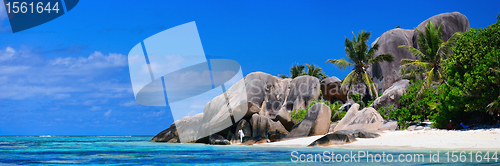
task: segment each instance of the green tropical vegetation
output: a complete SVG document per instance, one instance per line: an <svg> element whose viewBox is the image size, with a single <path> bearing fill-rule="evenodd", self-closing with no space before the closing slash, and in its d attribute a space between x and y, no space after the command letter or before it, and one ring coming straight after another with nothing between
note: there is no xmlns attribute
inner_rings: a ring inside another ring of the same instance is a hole
<svg viewBox="0 0 500 166"><path fill-rule="evenodd" d="M301 64L294 63L290 69L290 74L291 74L290 76L284 75L280 75L282 74L278 75L283 78L292 78L292 79L302 75L306 72L304 72L305 66L303 65L299 65Z"/></svg>
<svg viewBox="0 0 500 166"><path fill-rule="evenodd" d="M319 67L313 64L306 64L307 68L307 70L305 70L305 66L296 63L292 65L292 66L290 69L290 74L291 76L279 74L278 76L282 78L295 78L299 76L306 75L312 76L317 78L320 80L321 80L328 77L323 71L322 68Z"/></svg>
<svg viewBox="0 0 500 166"><path fill-rule="evenodd" d="M438 114L439 119L434 120L441 126L446 125L446 119L457 119L466 118L473 114L492 112L498 112L498 104L500 93L500 85L498 71L500 64L500 20L494 24L487 27L478 29L472 28L467 32L463 33L457 42L457 46L454 49L454 54L448 58L446 65L444 67L448 75L448 85L443 88L441 95L441 105ZM498 114L494 114L494 117L498 117Z"/></svg>
<svg viewBox="0 0 500 166"><path fill-rule="evenodd" d="M455 43L457 38L459 37L460 33L456 33L449 38L447 42L443 42L442 37L441 30L442 28L442 22L436 30L436 27L431 20L429 21L423 32L415 28L419 33L417 40L420 45L420 50L411 46L407 45L400 45L399 47L406 49L414 55L417 59L405 59L401 60L401 73L403 77L414 81L420 78L423 74L426 80L421 89L420 90L421 93L424 88L429 88L436 81L439 85L445 81L445 72L444 74L440 66L451 53L451 48Z"/></svg>
<svg viewBox="0 0 500 166"><path fill-rule="evenodd" d="M409 121L421 122L429 120L433 122L432 126L438 128L444 128L450 120L456 122L462 120L469 121L469 123L474 123L474 119L481 123L494 123L494 118L499 119L500 101L500 20L494 24L487 27L478 29L472 28L468 31L456 36L456 47L449 41L440 44L438 48L435 44L431 45L428 41L433 41L439 43L440 40L433 38L439 36L438 32L420 33L424 38L432 35L432 38L426 39L428 46L423 45L422 50L427 50L427 52L409 48L407 49L422 57L421 59L412 61L408 60L406 64L412 63L416 64L418 72L426 73L427 79L421 80L411 80L411 84L399 101L399 107L395 108L385 107L379 109L379 112L385 112L384 116L389 119L398 120L402 128L406 128ZM453 54L448 50L439 50L445 48L452 48ZM433 31L432 26L425 29ZM419 42L424 41L424 39L419 39ZM436 74L442 75L436 78ZM441 29L440 26L436 29Z"/></svg>
<svg viewBox="0 0 500 166"><path fill-rule="evenodd" d="M328 106L330 107L332 117L335 117L331 120L336 121L340 120L345 116L346 112L344 111L340 111L341 106L342 104L338 102L334 103L333 104L328 101L320 100L319 101L315 99L304 109L295 109L292 111L291 112L291 116L292 120L296 123L298 123L304 119L307 114L307 113L312 106L317 103L323 103Z"/></svg>
<svg viewBox="0 0 500 166"><path fill-rule="evenodd" d="M346 88L350 89L352 85L360 83L364 83L368 87L369 91L369 95L374 99L378 97L377 90L373 82L369 76L366 71L370 65L375 64L382 62L392 62L393 58L392 54L387 53L374 57L375 52L377 51L379 46L376 42L373 47L369 48L367 43L370 37L371 33L363 30L359 32L357 36L353 33L353 40L346 38L345 41L345 49L346 55L348 59L343 58L341 59L329 59L325 62L331 63L335 66L339 67L339 69L344 70L348 67L354 66L352 70L345 78L342 82L342 88Z"/></svg>
<svg viewBox="0 0 500 166"><path fill-rule="evenodd" d="M399 105L398 109L388 112L388 114L384 113L384 114L388 119L397 120L399 125L403 128L408 128L408 122L423 122L429 119L432 119L436 109L434 103L439 102L439 97L436 88L428 88L421 90L422 85L426 83L420 79L419 81L413 82L411 86L408 87L405 94L402 95L399 101ZM384 110L390 110L395 108L389 108L386 107L378 109L382 112ZM420 93L421 99L416 99L417 93Z"/></svg>

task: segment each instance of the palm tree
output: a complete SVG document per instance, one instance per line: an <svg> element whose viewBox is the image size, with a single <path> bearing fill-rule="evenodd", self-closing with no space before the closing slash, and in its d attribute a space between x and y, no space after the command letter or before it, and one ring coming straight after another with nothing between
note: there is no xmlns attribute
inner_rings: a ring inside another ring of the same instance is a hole
<svg viewBox="0 0 500 166"><path fill-rule="evenodd" d="M305 66L304 65L300 65L296 63L295 64L294 63L290 69L290 73L291 75L290 77L286 75L281 74L277 75L282 78L292 78L292 79L305 74L304 70L305 68Z"/></svg>
<svg viewBox="0 0 500 166"><path fill-rule="evenodd" d="M345 41L345 49L348 60L344 59L328 59L326 62L332 63L334 66L338 66L341 70L345 70L346 67L354 66L353 70L346 77L342 82L342 88L346 88L350 89L352 85L358 83L362 83L366 84L369 90L370 96L377 98L378 96L377 90L366 70L371 64L375 64L386 61L388 62L392 62L393 58L392 54L388 53L383 54L373 57L379 46L377 42L369 50L368 47L367 42L370 37L371 33L363 30L358 33L357 39L353 32L353 40L346 38Z"/></svg>
<svg viewBox="0 0 500 166"><path fill-rule="evenodd" d="M497 14L497 19L500 20L500 11L498 15Z"/></svg>
<svg viewBox="0 0 500 166"><path fill-rule="evenodd" d="M315 77L319 79L320 80L321 80L328 77L322 70L322 68L320 68L313 64L309 65L310 64L306 64L306 65L308 68L307 72L303 75L307 75Z"/></svg>
<svg viewBox="0 0 500 166"><path fill-rule="evenodd" d="M403 76L403 78L411 79L415 80L419 75L420 77L423 73L426 78L426 81L420 91L420 92L425 88L429 88L432 84L435 81L442 84L445 80L445 76L441 70L441 65L451 52L451 48L456 42L460 33L458 32L454 34L445 42L442 41L441 28L442 30L442 22L436 30L435 23L434 25L430 20L425 29L424 33L415 28L419 33L417 40L420 45L420 50L408 45L400 45L399 47L403 48L407 50L413 54L418 59L401 59L401 73Z"/></svg>

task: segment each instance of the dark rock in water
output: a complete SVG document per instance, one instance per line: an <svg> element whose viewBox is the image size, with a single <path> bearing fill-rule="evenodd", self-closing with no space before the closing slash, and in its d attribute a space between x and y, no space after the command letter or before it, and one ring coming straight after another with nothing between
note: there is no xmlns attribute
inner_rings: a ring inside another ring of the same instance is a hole
<svg viewBox="0 0 500 166"><path fill-rule="evenodd" d="M331 102L329 103L334 103L338 101L342 102L343 103L347 102L347 89L342 89L341 86L341 80L335 76L331 76L333 77L326 78L321 81L321 92L325 100Z"/></svg>
<svg viewBox="0 0 500 166"><path fill-rule="evenodd" d="M372 131L363 129L352 129L348 130L341 130L333 132L335 133L339 133L352 135L355 138L375 138L380 136L376 131Z"/></svg>
<svg viewBox="0 0 500 166"><path fill-rule="evenodd" d="M409 86L409 80L404 79L394 83L391 87L384 91L383 95L382 95L374 101L370 107L372 107L377 110L382 107L388 107L393 106L396 108L398 107L400 98L406 91L406 90Z"/></svg>
<svg viewBox="0 0 500 166"><path fill-rule="evenodd" d="M328 134L311 143L309 146L323 146L336 145L340 145L353 142L357 140L350 134L338 133L331 133L329 134Z"/></svg>
<svg viewBox="0 0 500 166"><path fill-rule="evenodd" d="M469 30L470 29L470 25L467 17L464 15L458 12L453 12L449 13L444 13L437 15L433 16L430 18L424 21L417 26L417 29L424 33L425 33L425 26L428 24L429 20L433 22L436 25L436 29L442 22L442 29L441 33L443 38L443 41L447 41L455 32L464 32ZM419 44L417 41L419 35L419 31L414 31L413 36L413 47L417 48L418 49L420 48Z"/></svg>
<svg viewBox="0 0 500 166"><path fill-rule="evenodd" d="M172 123L168 128L159 133L155 136L148 142L161 142L176 143L180 143L179 138L176 127L175 123Z"/></svg>
<svg viewBox="0 0 500 166"><path fill-rule="evenodd" d="M359 107L359 104L354 103L344 117L337 125L334 130L335 131L353 129L360 129L377 130L384 122L384 120L380 114L374 109L370 107L369 107L362 109L364 110L358 111Z"/></svg>
<svg viewBox="0 0 500 166"><path fill-rule="evenodd" d="M286 97L285 109L290 112L294 109L302 109L304 108L311 103L314 99L318 99L318 98L320 94L320 85L319 80L315 77L314 77L306 75L304 76L300 76L290 81L290 87L289 85L290 90L287 96Z"/></svg>
<svg viewBox="0 0 500 166"><path fill-rule="evenodd" d="M213 134L209 136L209 144L214 145L230 145L230 142L222 136L217 134Z"/></svg>
<svg viewBox="0 0 500 166"><path fill-rule="evenodd" d="M329 107L323 103L316 103L311 107L303 120L299 123L295 125L287 136L286 138L305 137L307 136L320 135L326 134L329 130L330 124L331 111Z"/></svg>
<svg viewBox="0 0 500 166"><path fill-rule="evenodd" d="M398 125L397 121L387 121L389 122L385 122L382 126L377 129L381 131L390 130L394 130L398 129L399 125Z"/></svg>
<svg viewBox="0 0 500 166"><path fill-rule="evenodd" d="M378 93L382 93L386 89L387 89L395 82L401 79L400 66L401 66L400 61L403 59L415 59L415 56L403 48L399 48L400 45L407 45L412 46L413 44L412 37L415 30L408 30L397 28L388 31L384 33L372 43L372 47L375 43L379 43L379 49L375 52L374 57L376 57L381 54L390 53L394 56L394 62L382 62L378 64L374 64L366 70L371 73L371 77L376 87L377 87Z"/></svg>

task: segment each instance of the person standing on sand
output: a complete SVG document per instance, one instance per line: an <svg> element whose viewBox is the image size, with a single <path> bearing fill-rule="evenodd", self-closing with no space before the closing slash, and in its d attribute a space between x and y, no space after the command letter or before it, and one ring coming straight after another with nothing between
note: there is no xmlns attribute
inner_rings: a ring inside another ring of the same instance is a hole
<svg viewBox="0 0 500 166"><path fill-rule="evenodd" d="M240 142L243 143L243 140L244 134L241 128L240 127L238 133L240 136Z"/></svg>

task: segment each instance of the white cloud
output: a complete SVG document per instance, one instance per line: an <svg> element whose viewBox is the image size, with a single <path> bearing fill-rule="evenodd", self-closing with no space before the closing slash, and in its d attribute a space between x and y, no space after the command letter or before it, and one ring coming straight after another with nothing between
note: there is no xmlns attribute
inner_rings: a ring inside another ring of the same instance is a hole
<svg viewBox="0 0 500 166"><path fill-rule="evenodd" d="M101 107L97 106L93 106L88 110L94 111L101 110Z"/></svg>
<svg viewBox="0 0 500 166"><path fill-rule="evenodd" d="M29 48L16 49L9 47L0 50L0 82L0 99L4 98L11 99L24 99L30 97L40 97L46 96L55 99L62 99L71 97L76 92L84 92L75 96L84 96L85 101L96 99L105 100L108 98L118 98L129 97L132 92L130 83L118 80L108 75L113 75L117 72L124 72L121 68L127 65L127 60L125 55L112 53L105 55L98 51L96 51L87 57L60 57L48 59L36 54Z"/></svg>
<svg viewBox="0 0 500 166"><path fill-rule="evenodd" d="M156 111L158 112L154 111L153 112L143 113L143 117L158 117L164 114L166 112L164 111Z"/></svg>
<svg viewBox="0 0 500 166"><path fill-rule="evenodd" d="M110 116L112 112L111 108L110 110L109 110L106 112L104 114L105 117L110 117Z"/></svg>
<svg viewBox="0 0 500 166"><path fill-rule="evenodd" d="M124 103L121 104L119 105L127 107L137 105L137 102L134 100Z"/></svg>
<svg viewBox="0 0 500 166"><path fill-rule="evenodd" d="M88 57L76 57L56 58L55 60L51 60L49 64L54 65L59 65L64 66L70 68L100 68L115 67L126 66L127 64L127 59L125 55L119 54L111 53L107 56L98 51L96 51Z"/></svg>
<svg viewBox="0 0 500 166"><path fill-rule="evenodd" d="M16 53L16 52L13 48L9 47L8 47L4 50L0 50L0 62L12 59L13 57ZM1 10L0 12L1 14Z"/></svg>

